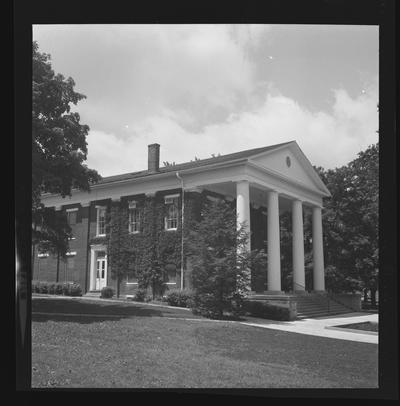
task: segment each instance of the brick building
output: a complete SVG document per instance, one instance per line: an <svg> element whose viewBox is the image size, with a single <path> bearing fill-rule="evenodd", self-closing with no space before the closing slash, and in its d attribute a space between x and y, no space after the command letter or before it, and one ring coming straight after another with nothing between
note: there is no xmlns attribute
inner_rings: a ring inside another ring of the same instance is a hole
<svg viewBox="0 0 400 406"><path fill-rule="evenodd" d="M182 223L191 216L198 216L205 199L223 198L234 206L240 223L245 221L251 236L248 249L265 248L268 255L268 265L264 280L253 286L253 290L273 293L282 293L281 280L279 215L286 211L291 211L293 238L293 291L315 290L320 292L325 290L321 214L323 197L331 195L295 141L185 163L159 167L160 146L156 143L148 146L148 170L103 178L87 192L72 190L72 196L64 198L50 194L42 195L42 202L67 216L73 235L70 241L70 249L65 261L44 252L35 252L33 279L45 281L73 281L80 284L84 292L97 291L106 286L116 287L117 281L112 278L112 263L116 263L117 255L110 261L110 241L117 236L125 255L130 255L129 275L120 281L120 295L132 294L137 287L136 269L156 251L165 272L167 286L180 288L190 283L190 266L182 251ZM314 268L312 286L306 286L304 264L303 210L312 210L312 244ZM119 228L115 228L115 219L118 214Z"/></svg>

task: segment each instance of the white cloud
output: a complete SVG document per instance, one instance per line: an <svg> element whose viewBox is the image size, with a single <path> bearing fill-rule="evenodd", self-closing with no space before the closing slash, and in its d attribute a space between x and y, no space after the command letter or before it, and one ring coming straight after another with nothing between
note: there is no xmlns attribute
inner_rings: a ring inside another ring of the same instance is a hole
<svg viewBox="0 0 400 406"><path fill-rule="evenodd" d="M218 121L221 116L245 104L256 86L255 67L247 50L258 45L263 34L269 30L267 25L226 25L222 24L202 25L156 25L143 25L109 26L105 29L100 26L75 26L67 37L68 26L57 26L41 27L44 33L46 29L61 45L52 51L54 68L72 76L77 84L77 90L87 95L89 101L78 106L84 123L107 132L116 132L125 124L131 126L139 119L161 113L166 107L177 112L176 120L182 124L200 127L206 123ZM68 59L64 56L65 49L72 56ZM219 116L214 110L219 108Z"/></svg>
<svg viewBox="0 0 400 406"><path fill-rule="evenodd" d="M378 128L378 115L376 108L378 98L376 88L372 88L357 98L351 98L344 89L334 90L335 100L332 113L321 112L313 113L305 109L293 100L284 96L267 94L262 104L251 111L234 114L222 123L208 125L199 132L191 132L183 128L172 112L167 110L146 118L142 122L131 125L124 140L114 134L106 134L100 131L91 131L88 140L89 148L88 165L100 171L103 176L146 169L147 165L147 145L157 141L161 146L161 163L165 161L186 162L196 157L203 158L210 157L212 153L225 154L292 140L296 140L300 147L313 164L328 168L332 168L346 164L356 157L357 153L378 140L376 132Z"/></svg>

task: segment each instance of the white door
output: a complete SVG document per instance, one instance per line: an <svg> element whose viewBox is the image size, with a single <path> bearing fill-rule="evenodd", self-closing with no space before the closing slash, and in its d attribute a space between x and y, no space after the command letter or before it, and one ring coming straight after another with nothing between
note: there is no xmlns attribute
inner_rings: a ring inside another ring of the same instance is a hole
<svg viewBox="0 0 400 406"><path fill-rule="evenodd" d="M96 266L96 290L100 290L107 285L107 258L104 252L99 251L97 255Z"/></svg>

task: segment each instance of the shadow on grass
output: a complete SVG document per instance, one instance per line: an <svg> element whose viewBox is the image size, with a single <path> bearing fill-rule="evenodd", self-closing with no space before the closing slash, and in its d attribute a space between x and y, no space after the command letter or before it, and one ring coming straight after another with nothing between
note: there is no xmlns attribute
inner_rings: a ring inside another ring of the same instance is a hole
<svg viewBox="0 0 400 406"><path fill-rule="evenodd" d="M137 303L115 303L96 301L88 301L77 299L69 300L54 298L35 298L32 302L32 321L39 322L45 322L49 320L63 322L67 321L81 323L85 324L106 321L118 320L126 318L137 317L180 317L184 318L190 316L187 312L166 308L157 308L144 305Z"/></svg>

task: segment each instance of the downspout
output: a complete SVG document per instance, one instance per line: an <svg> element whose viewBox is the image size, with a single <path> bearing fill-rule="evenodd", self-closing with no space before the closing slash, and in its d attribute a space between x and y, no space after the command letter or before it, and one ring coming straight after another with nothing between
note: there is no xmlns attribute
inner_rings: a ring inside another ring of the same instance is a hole
<svg viewBox="0 0 400 406"><path fill-rule="evenodd" d="M178 171L176 174L177 178L181 181L182 196L182 200L181 221L181 277L180 290L183 290L184 276L183 278L184 266L184 210L185 206L184 199L184 189L183 180L180 176Z"/></svg>

